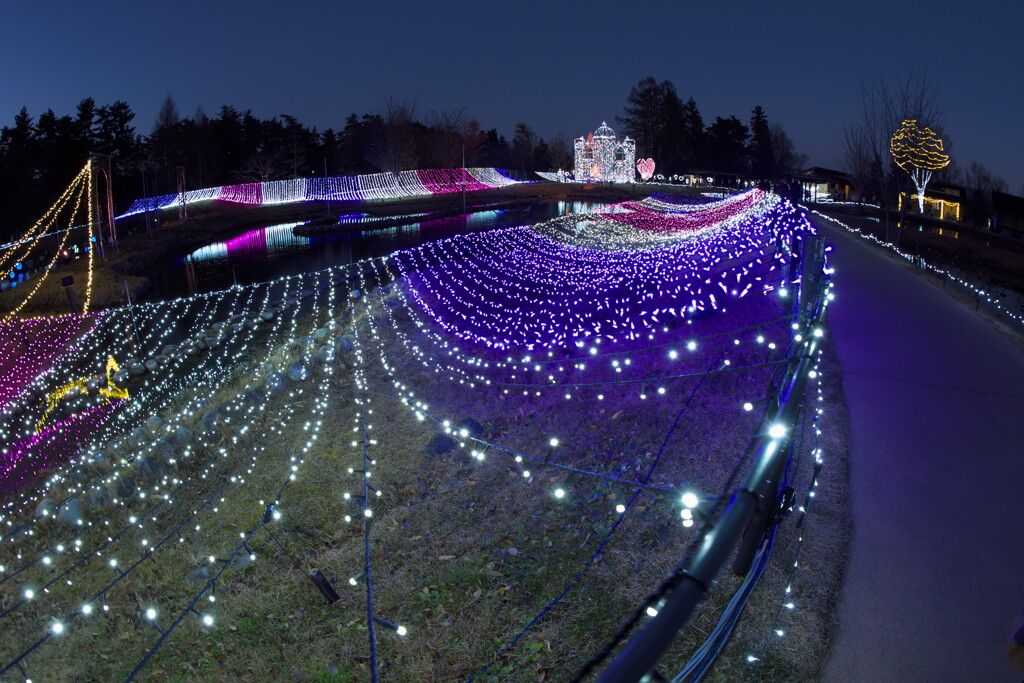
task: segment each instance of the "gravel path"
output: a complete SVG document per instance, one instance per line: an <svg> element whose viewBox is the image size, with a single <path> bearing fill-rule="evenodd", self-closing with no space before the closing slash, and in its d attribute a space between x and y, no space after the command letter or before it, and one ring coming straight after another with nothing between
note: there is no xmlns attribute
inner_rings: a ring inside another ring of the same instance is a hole
<svg viewBox="0 0 1024 683"><path fill-rule="evenodd" d="M1021 681L1004 656L1013 618L1024 606L1024 354L975 314L911 271L845 232L819 221L827 240L834 244L836 299L828 314L842 368L851 424L851 490L854 533L838 611L838 631L821 680L829 681Z"/></svg>

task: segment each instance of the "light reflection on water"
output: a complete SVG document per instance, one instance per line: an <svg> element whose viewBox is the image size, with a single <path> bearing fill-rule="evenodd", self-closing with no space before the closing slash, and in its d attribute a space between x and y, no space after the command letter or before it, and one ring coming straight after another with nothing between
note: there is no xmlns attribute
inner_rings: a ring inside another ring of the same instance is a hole
<svg viewBox="0 0 1024 683"><path fill-rule="evenodd" d="M361 214L343 214L338 223L350 227L350 232L312 237L295 236L291 230L301 223L286 223L251 230L228 240L204 246L176 262L168 264L152 277L155 287L147 298L161 299L223 289L235 284L262 282L289 275L317 270L390 253L397 250L459 234L536 223L561 215L590 212L607 204L596 202L546 200L526 207L478 212L389 227L373 227L381 219Z"/></svg>

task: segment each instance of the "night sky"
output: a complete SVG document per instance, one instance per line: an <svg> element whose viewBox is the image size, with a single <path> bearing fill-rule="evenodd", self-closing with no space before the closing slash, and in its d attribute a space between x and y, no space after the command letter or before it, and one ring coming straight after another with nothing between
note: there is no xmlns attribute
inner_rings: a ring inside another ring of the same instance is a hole
<svg viewBox="0 0 1024 683"><path fill-rule="evenodd" d="M333 2L315 3L183 1L174 3L53 1L6 3L0 25L0 125L10 125L22 105L34 116L51 107L59 114L72 113L79 100L90 95L101 105L123 98L135 109L137 131L149 134L162 99L171 93L184 117L201 105L212 117L223 103L266 117L288 113L310 126L341 128L348 113L377 112L388 97L416 100L419 113L461 108L510 138L516 121L527 121L545 138L563 130L570 138L591 131L606 119L614 128L631 87L647 75L674 82L682 99L694 96L707 123L733 113L746 123L755 104L765 107L770 120L781 122L812 165L836 167L839 130L859 106L861 86L876 73L894 82L905 78L912 68L925 71L939 87L954 159L963 168L973 159L1005 178L1014 194L1024 192L1024 136L1021 131L1024 3L1005 1L903 3L891 2L628 3L524 2Z"/></svg>

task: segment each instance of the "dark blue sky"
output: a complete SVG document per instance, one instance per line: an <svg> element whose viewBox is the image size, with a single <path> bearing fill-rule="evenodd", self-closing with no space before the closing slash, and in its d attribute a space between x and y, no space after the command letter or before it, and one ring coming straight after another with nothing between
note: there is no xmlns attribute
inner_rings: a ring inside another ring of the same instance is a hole
<svg viewBox="0 0 1024 683"><path fill-rule="evenodd" d="M1024 136L1021 132L1024 4L1016 0L953 2L692 2L582 3L553 0L542 2L297 2L186 0L175 2L9 2L0 27L0 124L9 125L23 104L35 117L47 108L69 114L81 98L92 95L100 105L124 98L137 112L137 130L148 134L161 100L171 93L184 116L200 105L212 116L223 103L250 109L261 118L288 112L309 125L341 127L347 114L377 111L388 97L417 99L419 111L462 108L510 138L515 121L527 121L545 138L559 131L575 137L620 114L630 88L646 75L673 81L682 97L694 96L707 122L733 113L746 122L754 105L762 104L771 120L781 122L812 165L837 166L838 131L859 105L861 85L876 73L891 80L904 79L911 68L924 69L940 89L953 156L961 166L978 160L1006 179L1012 192L1022 193Z"/></svg>

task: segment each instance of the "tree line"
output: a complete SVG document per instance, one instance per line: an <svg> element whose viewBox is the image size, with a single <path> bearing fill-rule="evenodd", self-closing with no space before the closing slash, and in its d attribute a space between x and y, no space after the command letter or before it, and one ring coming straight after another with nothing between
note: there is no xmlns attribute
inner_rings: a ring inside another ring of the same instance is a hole
<svg viewBox="0 0 1024 683"><path fill-rule="evenodd" d="M34 119L24 107L14 118L13 125L0 128L0 234L17 235L41 216L81 168L92 151L112 156L116 202L126 203L137 197L176 193L179 167L184 167L187 188L325 175L335 176L405 170L415 168L496 167L525 172L572 167L572 146L563 133L546 142L526 122L517 123L511 141L462 110L418 112L414 102L387 101L377 113L348 115L342 127L317 130L286 114L260 119L250 111L224 105L211 117L200 108L191 116L182 116L170 95L160 106L154 127L148 136L136 132L134 110L123 100L99 107L93 98L82 99L73 114L59 116L50 109Z"/></svg>
<svg viewBox="0 0 1024 683"><path fill-rule="evenodd" d="M781 124L769 122L767 114L760 105L753 107L748 125L735 116L719 117L707 126L693 97L683 102L672 82L667 80L660 82L648 76L632 87L627 99L624 115L617 119L624 133L635 140L638 158L653 157L659 173L667 176L697 171L726 172L760 180L785 180L801 169L806 160L804 155L798 154L792 141Z"/></svg>

